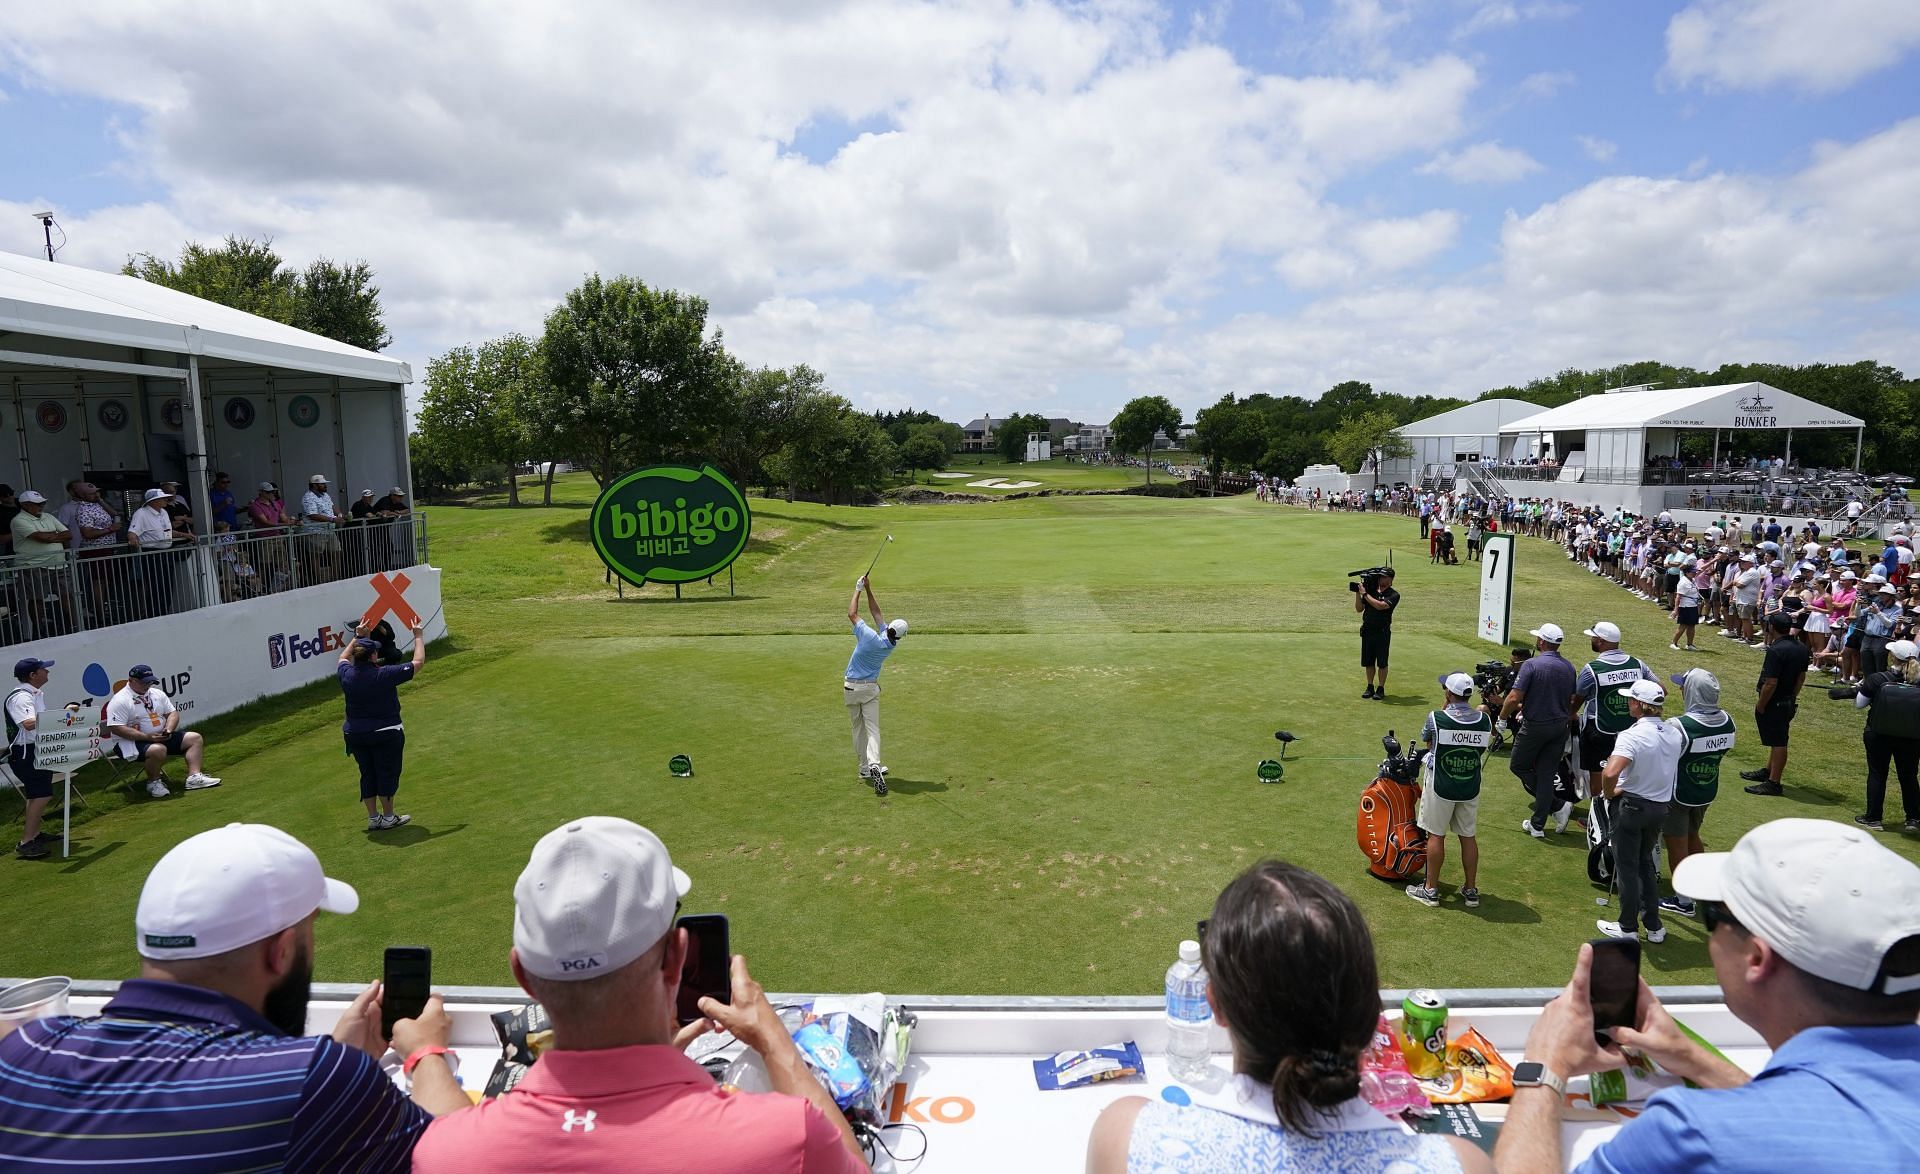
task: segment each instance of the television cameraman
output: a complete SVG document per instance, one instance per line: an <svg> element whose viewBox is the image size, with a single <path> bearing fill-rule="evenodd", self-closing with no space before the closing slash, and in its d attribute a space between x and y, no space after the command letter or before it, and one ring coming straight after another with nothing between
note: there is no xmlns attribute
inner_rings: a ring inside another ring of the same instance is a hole
<svg viewBox="0 0 1920 1174"><path fill-rule="evenodd" d="M1361 582L1347 584L1354 595L1354 609L1361 614L1361 661L1367 683L1361 699L1385 700L1393 612L1400 600L1400 594L1392 588L1395 572L1391 566L1371 568L1353 573Z"/></svg>

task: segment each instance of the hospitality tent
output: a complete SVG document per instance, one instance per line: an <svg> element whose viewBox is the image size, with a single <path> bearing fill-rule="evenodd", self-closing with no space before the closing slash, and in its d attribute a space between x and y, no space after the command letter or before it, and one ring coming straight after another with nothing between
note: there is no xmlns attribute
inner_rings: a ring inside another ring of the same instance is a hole
<svg viewBox="0 0 1920 1174"><path fill-rule="evenodd" d="M324 473L340 489L410 487L403 390L413 379L409 364L135 278L0 252L0 416L19 439L14 451L0 455L0 478L20 489L31 485L59 501L64 480L83 475L107 488L135 489L168 478L187 484L196 516L208 517L207 477L213 467L228 471L242 489L261 479L300 486L314 473Z"/></svg>
<svg viewBox="0 0 1920 1174"><path fill-rule="evenodd" d="M1593 395L1500 425L1501 436L1532 437L1550 449L1564 467L1584 467L1583 481L1644 484L1648 460L1678 456L1678 436L1684 432L1713 432L1716 464L1722 432L1783 431L1786 435L1785 457L1790 460L1794 431L1844 429L1856 431L1856 471L1865 421L1761 382L1686 388L1633 388Z"/></svg>
<svg viewBox="0 0 1920 1174"><path fill-rule="evenodd" d="M1503 424L1540 412L1538 405L1518 400L1488 397L1402 426L1396 432L1412 446L1413 456L1403 460L1383 462L1380 472L1381 483L1418 482L1429 469L1454 463L1483 459L1493 462L1500 454L1500 431Z"/></svg>

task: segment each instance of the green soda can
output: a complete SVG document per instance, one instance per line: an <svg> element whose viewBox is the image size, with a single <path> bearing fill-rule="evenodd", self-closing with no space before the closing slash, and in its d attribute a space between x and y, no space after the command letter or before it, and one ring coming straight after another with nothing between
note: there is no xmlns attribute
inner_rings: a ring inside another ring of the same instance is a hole
<svg viewBox="0 0 1920 1174"><path fill-rule="evenodd" d="M1410 991L1403 1001L1400 1045L1410 1071L1416 1078L1427 1079L1438 1078L1444 1073L1447 1042L1448 1007L1444 997L1430 988Z"/></svg>

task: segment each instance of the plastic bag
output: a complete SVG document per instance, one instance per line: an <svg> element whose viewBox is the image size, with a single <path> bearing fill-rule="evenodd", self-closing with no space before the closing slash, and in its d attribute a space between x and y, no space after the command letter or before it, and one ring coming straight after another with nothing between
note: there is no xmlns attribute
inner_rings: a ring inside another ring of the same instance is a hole
<svg viewBox="0 0 1920 1174"><path fill-rule="evenodd" d="M915 1019L910 1012L886 1006L884 994L874 993L856 996L822 997L803 1007L800 1026L792 1033L804 1059L851 1122L864 1120L878 1125L885 1121L884 1102L905 1066Z"/></svg>
<svg viewBox="0 0 1920 1174"><path fill-rule="evenodd" d="M1394 1028L1383 1012L1379 1017L1371 1044L1361 1056L1361 1094L1373 1108L1389 1117L1407 1112L1422 1114L1430 1112L1432 1107L1419 1082L1409 1071Z"/></svg>

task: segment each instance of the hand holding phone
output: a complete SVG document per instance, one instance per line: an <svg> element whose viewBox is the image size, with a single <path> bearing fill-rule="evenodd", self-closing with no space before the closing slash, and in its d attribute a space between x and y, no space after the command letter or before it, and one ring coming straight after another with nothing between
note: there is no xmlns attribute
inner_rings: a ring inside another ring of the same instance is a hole
<svg viewBox="0 0 1920 1174"><path fill-rule="evenodd" d="M682 1027L703 1018L698 1006L701 997L710 997L721 1003L732 1003L730 932L725 915L685 915L675 924L688 932L689 942L676 1001L677 1023Z"/></svg>
<svg viewBox="0 0 1920 1174"><path fill-rule="evenodd" d="M1617 1027L1633 1027L1637 1017L1641 947L1638 938L1605 938L1591 941L1592 961L1589 983L1589 992L1597 1035Z"/></svg>
<svg viewBox="0 0 1920 1174"><path fill-rule="evenodd" d="M382 1002L382 1036L387 1039L392 1039L394 1025L398 1020L417 1018L424 1010L431 991L431 951L425 946L409 947L394 946L385 950Z"/></svg>

